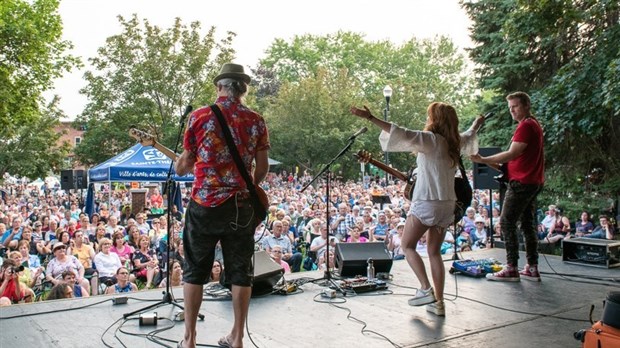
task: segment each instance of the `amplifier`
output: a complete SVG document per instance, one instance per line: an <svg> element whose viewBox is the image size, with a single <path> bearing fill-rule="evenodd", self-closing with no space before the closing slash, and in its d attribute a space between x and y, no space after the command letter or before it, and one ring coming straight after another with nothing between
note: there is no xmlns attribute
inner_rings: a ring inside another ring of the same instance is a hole
<svg viewBox="0 0 620 348"><path fill-rule="evenodd" d="M562 259L564 262L589 266L607 268L620 267L620 241L588 238L572 238L567 240L562 240Z"/></svg>

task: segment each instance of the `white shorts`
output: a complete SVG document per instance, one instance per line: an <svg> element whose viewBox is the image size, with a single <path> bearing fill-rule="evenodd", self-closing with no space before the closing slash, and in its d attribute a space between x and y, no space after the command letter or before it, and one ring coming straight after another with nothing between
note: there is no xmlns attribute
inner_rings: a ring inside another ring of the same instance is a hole
<svg viewBox="0 0 620 348"><path fill-rule="evenodd" d="M416 217L426 226L432 227L433 226L437 226L445 228L454 223L454 215L455 201L423 201L420 200L413 202L407 215L412 215Z"/></svg>

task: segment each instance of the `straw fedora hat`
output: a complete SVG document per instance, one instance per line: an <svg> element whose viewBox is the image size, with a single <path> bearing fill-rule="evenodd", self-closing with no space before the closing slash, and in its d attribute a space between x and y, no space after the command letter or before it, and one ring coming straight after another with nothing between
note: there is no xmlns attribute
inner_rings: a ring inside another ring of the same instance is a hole
<svg viewBox="0 0 620 348"><path fill-rule="evenodd" d="M243 66L238 64L231 63L227 63L222 66L219 74L215 77L213 81L216 86L219 80L226 78L230 78L240 80L248 84L252 81L249 75L245 74Z"/></svg>

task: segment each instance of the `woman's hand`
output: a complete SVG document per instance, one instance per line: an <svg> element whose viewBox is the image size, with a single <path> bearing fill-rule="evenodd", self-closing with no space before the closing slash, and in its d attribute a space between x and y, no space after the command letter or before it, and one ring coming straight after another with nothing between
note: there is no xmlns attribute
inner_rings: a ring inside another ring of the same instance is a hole
<svg viewBox="0 0 620 348"><path fill-rule="evenodd" d="M366 119L370 119L374 117L371 113L369 109L365 106L364 105L364 109L361 109L356 107L352 107L351 106L350 111L353 115Z"/></svg>
<svg viewBox="0 0 620 348"><path fill-rule="evenodd" d="M479 163L483 163L482 156L481 158L480 154L476 154L474 155L470 155L470 160L473 162Z"/></svg>
<svg viewBox="0 0 620 348"><path fill-rule="evenodd" d="M472 125L472 128L476 130L477 131L480 129L485 122L485 117L482 115L478 115L480 116L477 116Z"/></svg>

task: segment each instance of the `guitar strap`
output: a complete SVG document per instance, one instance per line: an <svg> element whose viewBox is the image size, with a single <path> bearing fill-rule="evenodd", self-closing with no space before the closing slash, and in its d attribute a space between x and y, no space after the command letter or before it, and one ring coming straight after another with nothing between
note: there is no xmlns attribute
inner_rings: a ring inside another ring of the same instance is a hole
<svg viewBox="0 0 620 348"><path fill-rule="evenodd" d="M250 193L256 201L258 200L258 196L254 185L243 163L239 153L235 145L229 128L227 123L220 110L216 103L210 106L210 107L217 117L219 122L227 144L229 148L229 150L238 169L238 170L245 181L248 189Z"/></svg>

